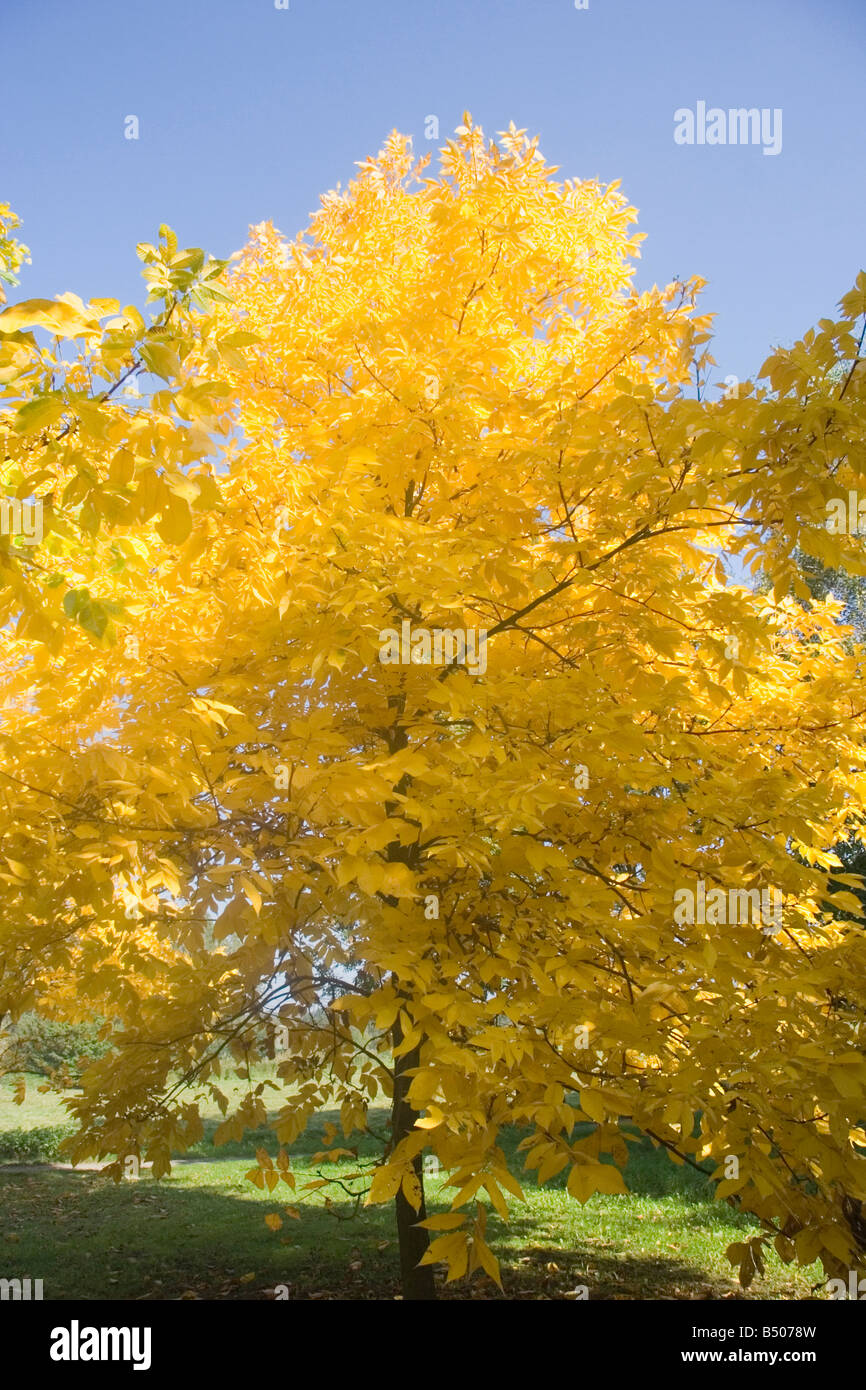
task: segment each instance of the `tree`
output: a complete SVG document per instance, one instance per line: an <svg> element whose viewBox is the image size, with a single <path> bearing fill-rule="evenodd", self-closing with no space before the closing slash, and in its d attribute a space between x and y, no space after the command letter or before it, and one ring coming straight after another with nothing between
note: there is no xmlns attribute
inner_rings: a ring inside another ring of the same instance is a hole
<svg viewBox="0 0 866 1390"><path fill-rule="evenodd" d="M864 1256L864 937L843 915L852 905L833 847L864 819L862 648L840 636L835 606L811 599L796 560L799 545L862 574L858 540L824 530L825 504L836 487L861 484L865 400L856 374L843 394L829 373L854 353L854 320L866 311L866 275L842 301L842 316L765 363L768 384L715 404L685 398L691 361L706 354L710 320L695 311L699 279L640 294L631 287L634 211L614 186L556 180L532 141L513 127L494 145L466 118L433 179L396 134L344 192L326 196L307 233L288 245L269 224L256 227L224 286L230 298L199 325L183 367L188 397L218 341L235 428L211 476L217 496L181 536L117 515L111 533L138 547L148 586L133 604L121 578L102 572L100 594L138 654L91 630L67 633L49 674L32 659L38 637L5 633L4 696L17 719L0 752L9 774L0 852L41 867L35 886L12 864L2 883L3 958L0 1010L44 1005L111 1018L116 1049L85 1072L73 1157L144 1155L164 1174L172 1152L201 1136L200 1098L216 1097L225 1116L218 1138L267 1122L266 1081L233 1110L219 1086L226 1067L248 1077L263 1023L280 1033L278 1143L289 1144L318 1110L337 1105L348 1149L381 1093L392 1099L381 1158L343 1182L369 1202L395 1201L405 1297L433 1296L432 1264L500 1277L487 1234L488 1206L503 1220L521 1187L498 1142L503 1126L523 1126L526 1168L543 1182L566 1169L574 1198L625 1191L623 1116L681 1163L711 1162L718 1194L760 1218L762 1233L729 1252L748 1283L770 1241L785 1261L861 1268ZM426 1217L422 1158L435 1153L454 1191L452 1212ZM719 552L736 553L772 586L766 595L729 581ZM283 1150L251 1175L269 1193L296 1180Z"/></svg>

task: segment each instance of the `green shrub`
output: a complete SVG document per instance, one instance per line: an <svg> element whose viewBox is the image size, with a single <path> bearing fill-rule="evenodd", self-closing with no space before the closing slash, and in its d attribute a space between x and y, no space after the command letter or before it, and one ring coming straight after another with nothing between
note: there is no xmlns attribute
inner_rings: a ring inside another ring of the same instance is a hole
<svg viewBox="0 0 866 1390"><path fill-rule="evenodd" d="M25 1130L21 1129L0 1132L0 1163L54 1161L62 1158L60 1147L62 1140L74 1131L71 1126L50 1126Z"/></svg>
<svg viewBox="0 0 866 1390"><path fill-rule="evenodd" d="M110 1043L98 1038L102 1020L87 1023L75 1024L54 1021L33 1013L23 1015L13 1028L10 1050L4 1058L5 1069L47 1075L59 1073L74 1084L88 1062L103 1055L110 1050Z"/></svg>

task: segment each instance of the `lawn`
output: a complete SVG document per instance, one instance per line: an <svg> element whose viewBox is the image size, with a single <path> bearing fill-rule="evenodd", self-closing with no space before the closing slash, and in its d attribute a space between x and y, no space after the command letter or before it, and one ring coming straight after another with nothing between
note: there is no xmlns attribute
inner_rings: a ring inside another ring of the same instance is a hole
<svg viewBox="0 0 866 1390"><path fill-rule="evenodd" d="M249 1134L245 1141L214 1150L210 1137L219 1117L210 1114L207 1137L194 1151L203 1161L177 1165L170 1177L156 1183L148 1175L117 1185L97 1172L64 1170L45 1165L18 1172L9 1163L22 1148L9 1140L11 1131L42 1132L36 1149L54 1152L65 1116L59 1096L37 1093L38 1078L28 1078L28 1095L22 1107L12 1104L13 1079L0 1081L0 1277L43 1278L45 1299L272 1299L276 1285L286 1285L291 1298L394 1298L398 1293L396 1244L390 1207L364 1208L352 1217L350 1200L336 1188L327 1209L320 1194L299 1191L321 1168L310 1159L323 1146L322 1127L337 1114L324 1114L290 1150L299 1192L264 1195L244 1179L263 1136ZM595 1196L583 1207L566 1195L562 1177L540 1189L527 1174L524 1202L515 1201L508 1226L490 1212L488 1232L501 1265L505 1297L512 1299L564 1299L578 1284L587 1286L590 1299L744 1298L723 1252L728 1244L757 1227L723 1203L714 1203L706 1179L644 1143L633 1148L625 1174L629 1197ZM820 1280L820 1270L795 1271L774 1258L747 1294L751 1298L803 1299ZM445 1297L503 1297L489 1279L443 1287ZM427 1179L429 1211L448 1210L449 1197L441 1179ZM283 1227L274 1232L265 1225L265 1213L281 1214ZM320 1171L344 1176L352 1167L347 1161ZM507 1135L503 1147L512 1155L520 1135ZM299 1208L300 1220L286 1214L287 1202ZM360 1153L375 1151L369 1140ZM373 1120L380 1129L385 1111Z"/></svg>

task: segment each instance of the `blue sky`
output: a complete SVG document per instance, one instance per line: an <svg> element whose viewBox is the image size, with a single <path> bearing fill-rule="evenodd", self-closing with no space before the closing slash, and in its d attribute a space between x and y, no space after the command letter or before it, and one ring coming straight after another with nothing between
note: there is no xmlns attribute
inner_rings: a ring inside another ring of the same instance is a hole
<svg viewBox="0 0 866 1390"><path fill-rule="evenodd" d="M490 134L513 122L540 136L543 154L567 176L620 180L647 236L636 274L640 288L699 273L709 281L702 308L716 312L717 377L754 373L772 343L788 343L833 308L864 263L863 230L866 220L861 96L866 46L865 0L591 0L584 11L571 0L289 0L289 10L276 10L274 0L147 0L136 8L110 0L2 0L3 100L0 110L0 196L20 214L34 263L24 271L21 293L32 297L67 291L142 301L135 242L155 239L159 222L172 224L182 241L224 257L244 242L249 224L270 218L289 235L303 227L322 192L347 179L394 127L414 136L417 151L432 149L424 137L426 116L438 115L443 141L468 109ZM676 145L674 111L706 106L782 109L781 153L767 156L760 145ZM139 140L124 139L124 119L139 118Z"/></svg>

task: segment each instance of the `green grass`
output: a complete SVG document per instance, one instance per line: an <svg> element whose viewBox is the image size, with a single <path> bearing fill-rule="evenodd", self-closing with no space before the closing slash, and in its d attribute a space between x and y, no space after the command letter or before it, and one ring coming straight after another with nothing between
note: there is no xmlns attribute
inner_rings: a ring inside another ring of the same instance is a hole
<svg viewBox="0 0 866 1390"><path fill-rule="evenodd" d="M309 1159L323 1145L322 1126L337 1114L322 1114L291 1150L299 1191L263 1195L244 1179L262 1137L248 1134L244 1142L215 1150L210 1140L219 1116L208 1115L208 1135L196 1150L206 1161L179 1166L159 1184L148 1176L118 1185L98 1173L49 1169L0 1173L0 1277L42 1278L47 1299L271 1298L275 1285L288 1284L291 1298L394 1298L399 1292L393 1216L389 1207L366 1208L350 1220L350 1200L336 1188L328 1211L319 1193L303 1194L302 1183L318 1176ZM744 1298L724 1254L726 1246L757 1226L712 1198L709 1183L697 1172L674 1164L646 1142L633 1146L625 1174L629 1197L596 1196L583 1207L566 1196L562 1177L540 1189L527 1174L524 1202L514 1201L508 1226L489 1212L488 1235L501 1263L505 1296L510 1299L564 1298L576 1285L587 1285L590 1299ZM22 1108L11 1104L12 1084L0 1082L0 1156L11 1129L63 1129L65 1113L58 1097L30 1090ZM817 1266L805 1272L784 1266L773 1256L764 1277L754 1282L748 1298L804 1299L821 1277ZM442 1289L445 1297L503 1297L489 1280L477 1278ZM449 1209L449 1193L438 1178L427 1181L429 1212ZM522 1165L515 1151L519 1134L506 1134L503 1146L518 1174ZM274 1233L264 1223L265 1213L282 1214L283 1228ZM344 1177L353 1166L343 1161L320 1171ZM300 1208L300 1221L286 1215L287 1203ZM361 1154L376 1152L368 1139L360 1145ZM384 1110L372 1120L381 1129Z"/></svg>

